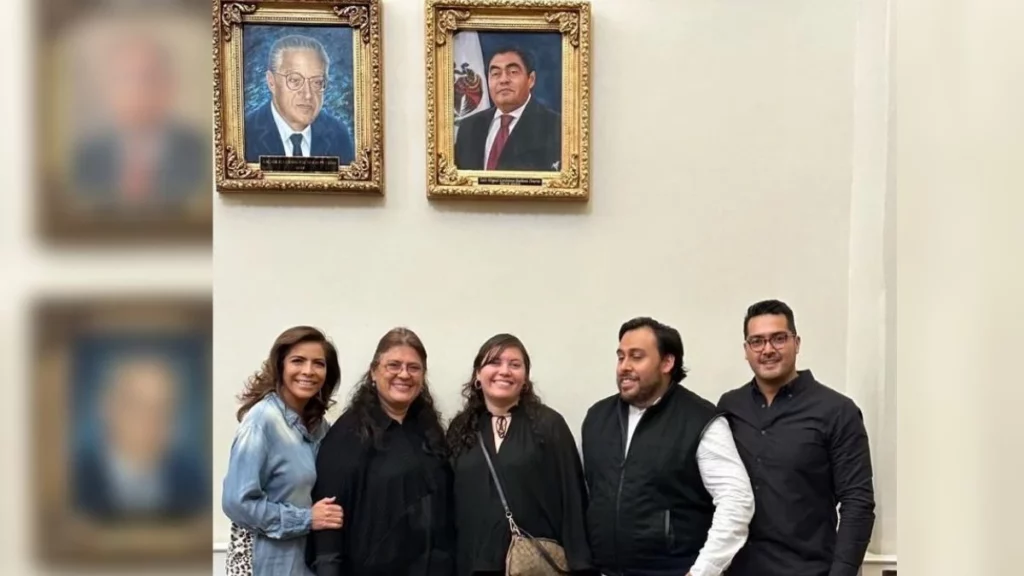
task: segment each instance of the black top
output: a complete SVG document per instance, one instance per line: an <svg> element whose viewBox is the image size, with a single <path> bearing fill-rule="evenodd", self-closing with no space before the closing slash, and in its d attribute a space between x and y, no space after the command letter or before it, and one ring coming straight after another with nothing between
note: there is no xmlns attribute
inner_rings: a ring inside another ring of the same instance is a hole
<svg viewBox="0 0 1024 576"><path fill-rule="evenodd" d="M588 412L583 423L583 454L590 497L587 522L594 563L604 575L682 576L690 570L706 540L715 512L714 501L704 486L697 460L698 446L709 424L719 415L714 405L681 385L671 385L657 403L646 409L637 424L627 454L625 450L628 428L628 406L617 394L599 401Z"/></svg>
<svg viewBox="0 0 1024 576"><path fill-rule="evenodd" d="M307 561L318 576L451 576L454 567L451 483L451 471L443 455L428 453L424 430L416 417L418 405L414 404L402 424L392 419L378 407L373 409L373 415L383 428L382 449L373 449L357 435L359 415L349 411L342 415L326 435L318 452L316 482L312 493L313 503L332 495L344 510L344 527L339 530L313 531L307 541Z"/></svg>
<svg viewBox="0 0 1024 576"><path fill-rule="evenodd" d="M562 416L546 406L539 406L533 420L520 408L513 408L507 433L496 456L494 452L494 435L491 418L485 412L479 419L481 432L503 486L508 503L517 525L534 537L555 539L564 547L570 571L588 573L591 564L584 523L586 492L579 455L572 435ZM504 572L505 558L511 539L509 524L480 446L477 442L470 450L460 455L455 462L455 480L457 540L457 574L464 576L480 572Z"/></svg>
<svg viewBox="0 0 1024 576"><path fill-rule="evenodd" d="M718 406L727 413L740 455L749 473L755 496L755 510L747 544L734 559L728 574L737 576L855 576L858 572L871 536L874 519L874 500L868 439L860 411L851 399L817 382L810 371L799 371L797 379L779 390L770 406L753 381L722 396ZM836 504L841 504L842 521L838 522Z"/></svg>

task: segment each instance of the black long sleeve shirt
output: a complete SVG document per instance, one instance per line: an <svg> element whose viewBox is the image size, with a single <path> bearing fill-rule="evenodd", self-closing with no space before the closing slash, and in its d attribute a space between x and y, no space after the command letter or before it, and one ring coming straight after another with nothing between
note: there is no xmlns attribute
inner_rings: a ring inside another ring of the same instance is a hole
<svg viewBox="0 0 1024 576"><path fill-rule="evenodd" d="M481 433L500 479L515 522L534 537L555 539L564 547L571 573L589 574L592 567L585 525L586 490L579 453L570 430L561 415L546 406L541 406L532 423L522 408L513 409L507 433L495 456L494 435L489 415L485 413L480 416ZM480 446L476 446L459 456L454 466L455 480L457 543L457 574L464 576L480 573L504 573L506 555L511 539L510 527Z"/></svg>
<svg viewBox="0 0 1024 576"><path fill-rule="evenodd" d="M727 414L740 455L748 471L754 490L756 507L747 543L734 559L728 572L729 576L857 576L872 533L875 516L872 471L868 439L860 410L851 399L817 382L810 371L799 371L797 379L781 388L770 405L753 381L722 396L718 407Z"/></svg>
<svg viewBox="0 0 1024 576"><path fill-rule="evenodd" d="M373 449L357 435L358 417L355 413L344 413L324 438L317 457L317 478L312 495L314 503L325 497L334 497L344 512L344 527L339 530L314 531L308 539L307 562L319 576L452 576L454 569L454 535L451 469L443 455L429 453L426 449L426 436L417 420L414 405L402 424L388 417L378 408L374 410L374 416L383 429L382 449Z"/></svg>

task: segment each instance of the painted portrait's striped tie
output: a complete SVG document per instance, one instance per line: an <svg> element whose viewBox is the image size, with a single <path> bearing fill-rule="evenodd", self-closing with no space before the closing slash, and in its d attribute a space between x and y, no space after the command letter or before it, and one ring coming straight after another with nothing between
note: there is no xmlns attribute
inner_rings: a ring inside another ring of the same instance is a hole
<svg viewBox="0 0 1024 576"><path fill-rule="evenodd" d="M502 151L506 143L509 136L509 125L515 117L511 115L501 115L500 120L501 124L488 156L486 170L495 170Z"/></svg>
<svg viewBox="0 0 1024 576"><path fill-rule="evenodd" d="M303 156L303 153L301 145L303 136L299 133L294 133L290 138L292 145L292 156L297 157Z"/></svg>

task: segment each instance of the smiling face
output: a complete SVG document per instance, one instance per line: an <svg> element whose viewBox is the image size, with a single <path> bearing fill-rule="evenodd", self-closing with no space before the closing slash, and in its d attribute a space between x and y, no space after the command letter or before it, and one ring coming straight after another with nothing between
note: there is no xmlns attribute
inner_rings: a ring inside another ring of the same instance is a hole
<svg viewBox="0 0 1024 576"><path fill-rule="evenodd" d="M750 318L747 324L747 335L744 345L745 357L757 379L763 383L773 385L782 385L796 377L796 360L800 347L800 337L792 333L786 317L781 314L765 314Z"/></svg>
<svg viewBox="0 0 1024 576"><path fill-rule="evenodd" d="M528 378L525 356L522 350L514 346L507 346L503 350L495 349L488 352L481 366L475 374L485 399L495 404L504 405L513 404L517 402Z"/></svg>
<svg viewBox="0 0 1024 576"><path fill-rule="evenodd" d="M670 383L670 376L675 360L673 356L660 354L655 332L647 326L624 332L617 350L617 382L621 399L634 406L646 406L661 395Z"/></svg>
<svg viewBox="0 0 1024 576"><path fill-rule="evenodd" d="M382 403L388 408L397 412L404 413L412 403L420 394L423 388L425 373L424 361L419 354L413 347L406 345L398 345L390 348L381 353L375 366L372 370L372 376Z"/></svg>
<svg viewBox="0 0 1024 576"><path fill-rule="evenodd" d="M325 382L327 373L327 361L323 345L317 342L300 342L291 347L284 355L281 368L281 375L282 383L281 394L288 405L295 410L300 413L308 401L319 393Z"/></svg>

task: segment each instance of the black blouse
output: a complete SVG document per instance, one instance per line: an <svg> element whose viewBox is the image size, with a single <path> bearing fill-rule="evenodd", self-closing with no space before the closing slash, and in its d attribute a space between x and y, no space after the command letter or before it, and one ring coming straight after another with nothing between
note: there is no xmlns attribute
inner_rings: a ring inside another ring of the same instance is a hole
<svg viewBox="0 0 1024 576"><path fill-rule="evenodd" d="M570 570L575 573L591 573L592 567L585 526L586 491L579 454L571 432L560 414L545 406L539 406L533 420L519 407L513 409L507 433L496 456L494 452L494 434L490 415L484 412L479 419L482 434L501 482L516 524L534 537L555 539L564 547ZM511 538L510 528L479 443L461 455L455 461L455 513L457 532L457 575L464 576L479 573L504 572L505 557Z"/></svg>
<svg viewBox="0 0 1024 576"><path fill-rule="evenodd" d="M452 473L443 455L428 453L426 435L417 420L415 404L402 424L392 419L379 408L374 409L374 415L383 430L383 449L372 449L358 437L358 415L347 412L340 417L323 440L317 457L317 479L312 493L313 503L332 495L344 510L344 527L339 530L313 531L307 541L307 561L318 576L452 576L454 569L454 528L451 507Z"/></svg>

